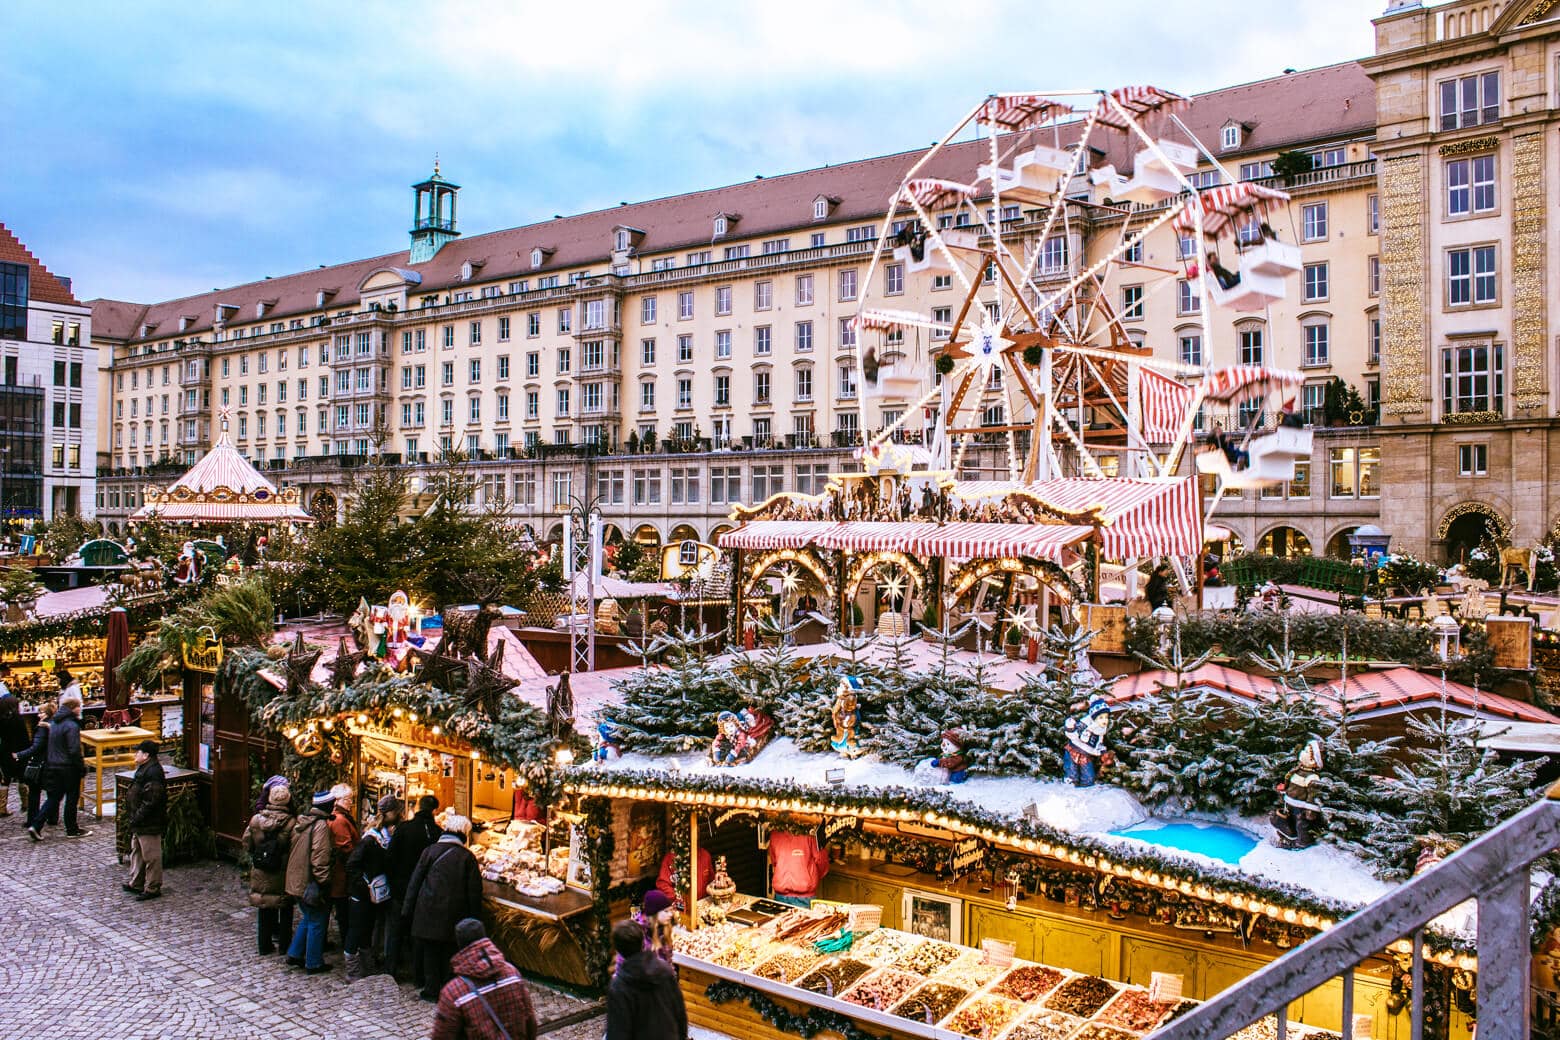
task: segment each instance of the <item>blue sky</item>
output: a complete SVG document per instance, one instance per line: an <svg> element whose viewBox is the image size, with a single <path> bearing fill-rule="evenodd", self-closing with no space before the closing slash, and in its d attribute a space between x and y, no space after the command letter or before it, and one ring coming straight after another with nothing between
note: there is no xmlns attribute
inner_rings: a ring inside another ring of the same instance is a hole
<svg viewBox="0 0 1560 1040"><path fill-rule="evenodd" d="M1383 0L1119 0L1109 5L991 0L874 3L828 0L518 4L510 2L254 3L89 3L12 0L0 6L0 141L0 216L50 268L74 278L77 295L152 301L404 248L411 215L409 184L427 174L436 151L447 175L461 184L460 225L467 234L928 144L987 92L1150 84L1190 93L1366 55Z"/></svg>

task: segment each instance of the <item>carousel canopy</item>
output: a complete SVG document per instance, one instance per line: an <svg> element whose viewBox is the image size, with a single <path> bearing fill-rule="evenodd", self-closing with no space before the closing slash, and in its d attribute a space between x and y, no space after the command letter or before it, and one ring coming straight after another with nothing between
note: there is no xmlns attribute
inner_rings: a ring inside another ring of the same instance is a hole
<svg viewBox="0 0 1560 1040"><path fill-rule="evenodd" d="M130 516L132 520L159 520L176 523L207 523L276 522L313 523L313 517L299 506L297 489L279 490L233 447L225 426L216 444L188 471L167 489L148 489L143 506Z"/></svg>

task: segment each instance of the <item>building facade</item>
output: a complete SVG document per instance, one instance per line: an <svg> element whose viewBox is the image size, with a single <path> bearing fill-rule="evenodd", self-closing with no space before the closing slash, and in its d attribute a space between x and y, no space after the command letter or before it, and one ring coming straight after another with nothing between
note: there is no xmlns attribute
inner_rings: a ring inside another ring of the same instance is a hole
<svg viewBox="0 0 1560 1040"><path fill-rule="evenodd" d="M51 274L9 229L0 223L0 520L8 524L69 514L91 516L95 507L95 487L98 360L91 334L91 309L74 298L68 281Z"/></svg>
<svg viewBox="0 0 1560 1040"><path fill-rule="evenodd" d="M902 417L907 402L885 399L860 409L851 319L883 216L882 204L920 153L900 154L463 237L454 220L458 188L438 172L416 186L408 250L151 306L96 300L94 332L105 364L99 512L121 525L149 485L165 483L210 444L219 411L227 410L236 446L323 513L341 507L355 467L376 456L407 467L413 483L446 452L459 451L481 480L482 500L498 501L545 537L576 500L597 498L614 533L649 541L713 538L735 504L820 486L827 473L847 468L860 438ZM1224 500L1217 516L1239 547L1283 554L1341 551L1352 528L1378 521L1413 551L1457 552L1443 528L1478 506L1495 511L1518 541L1535 541L1553 520L1544 483L1554 410L1543 300L1555 275L1532 192L1560 190L1526 165L1544 140L1560 26L1541 3L1511 6L1479 32L1428 42L1425 33L1487 3L1392 11L1378 20L1377 57L1196 95L1182 121L1209 150L1194 176L1199 187L1241 179L1283 185L1294 197L1282 235L1302 244L1305 268L1283 301L1256 315L1217 313L1206 343L1194 282L1145 295L1126 266L1107 288L1127 336L1164 356L1201 364L1258 363L1304 371L1302 403L1318 426L1313 457L1287 485ZM1001 223L1027 249L1048 250L1041 274L1060 280L1120 242L1121 224L1153 218L1103 209L1072 223L1062 242L1040 242L1044 211L1005 205ZM1479 74L1501 52L1497 115L1464 131L1430 126L1442 64L1455 56ZM941 317L959 304L947 280L889 269L883 282L903 298L890 305ZM1160 272L1181 265L1195 249L1166 226L1150 235L1134 262ZM972 182L983 145L950 147L933 174ZM1005 451L967 453L963 476L999 477ZM1477 143L1501 131L1494 194ZM1426 200L1466 196L1469 212L1432 214ZM1302 155L1306 168L1275 179L1272 164L1287 152ZM1336 378L1359 396L1329 410L1327 387ZM1464 481L1454 468L1467 447L1484 473ZM903 352L922 359L936 343L914 341ZM1509 336L1512 323L1527 331L1520 352ZM1506 233L1521 212L1524 240ZM1496 251L1493 302L1488 242ZM905 424L915 438L926 415Z"/></svg>

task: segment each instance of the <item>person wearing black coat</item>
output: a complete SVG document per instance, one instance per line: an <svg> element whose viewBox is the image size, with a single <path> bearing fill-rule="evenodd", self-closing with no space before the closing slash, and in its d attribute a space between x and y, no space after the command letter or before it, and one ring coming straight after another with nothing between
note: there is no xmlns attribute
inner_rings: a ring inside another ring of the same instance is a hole
<svg viewBox="0 0 1560 1040"><path fill-rule="evenodd" d="M43 784L45 793L43 804L28 822L28 833L34 842L42 840L41 827L53 818L62 802L67 837L86 837L92 832L80 828L77 816L82 778L86 770L81 749L78 717L82 704L79 693L72 693L68 687L66 693L61 696L59 709L51 721L47 742L46 761Z"/></svg>
<svg viewBox="0 0 1560 1040"><path fill-rule="evenodd" d="M366 829L345 865L349 903L349 927L343 946L348 982L354 982L373 972L372 965L365 965L363 957L366 947L372 961L376 934L381 933L389 907L387 890L379 903L374 900L373 883L383 876L388 890L389 846L402 811L401 799L393 795L385 795L378 801L375 825Z"/></svg>
<svg viewBox="0 0 1560 1040"><path fill-rule="evenodd" d="M1145 593L1146 598L1151 608L1156 609L1169 605L1171 597L1173 575L1168 565L1161 563L1151 574L1147 582Z"/></svg>
<svg viewBox="0 0 1560 1040"><path fill-rule="evenodd" d="M686 1007L675 971L652 950L644 949L644 927L631 920L624 920L614 927L612 935L613 945L623 960L609 984L605 1040L687 1040L689 1033Z"/></svg>
<svg viewBox="0 0 1560 1040"><path fill-rule="evenodd" d="M10 816L9 801L9 785L21 782L20 768L15 755L27 749L31 742L24 721L21 716L19 700L4 683L10 671L7 665L0 663L0 817Z"/></svg>
<svg viewBox="0 0 1560 1040"><path fill-rule="evenodd" d="M385 959L388 973L394 975L398 972L407 927L402 915L410 879L424 850L438 840L442 831L433 817L439 802L433 795L424 795L418 800L416 813L399 824L392 834L388 851L391 898L386 924ZM421 958L414 958L414 982L421 988L424 984Z"/></svg>
<svg viewBox="0 0 1560 1040"><path fill-rule="evenodd" d="M128 892L135 893L138 901L153 900L161 895L162 873L162 837L167 827L167 797L165 772L158 758L159 745L149 738L138 745L135 754L136 769L125 803L125 825L131 836L131 873L129 879L122 887Z"/></svg>
<svg viewBox="0 0 1560 1040"><path fill-rule="evenodd" d="M423 968L423 984L419 994L425 1001L436 1002L443 986L451 976L450 960L456 951L454 939L455 925L464 918L480 916L482 909L482 877L476 859L466 846L471 826L469 819L453 813L446 815L442 837L424 851L409 882L402 919L408 923L410 936L417 941Z"/></svg>
<svg viewBox="0 0 1560 1040"><path fill-rule="evenodd" d="M51 702L45 702L39 706L38 720L35 727L30 746L15 755L25 794L25 811L23 815L23 826L29 826L34 815L38 812L43 796L43 782L27 783L25 776L28 764L35 761L42 763L46 762L48 741L52 718L55 712L55 705ZM58 825L57 808L49 823Z"/></svg>

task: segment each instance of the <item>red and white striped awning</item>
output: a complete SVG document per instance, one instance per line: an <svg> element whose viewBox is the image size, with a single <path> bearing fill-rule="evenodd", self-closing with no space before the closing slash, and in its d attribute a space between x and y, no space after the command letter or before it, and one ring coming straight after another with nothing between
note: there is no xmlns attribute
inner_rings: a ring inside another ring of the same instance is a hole
<svg viewBox="0 0 1560 1040"><path fill-rule="evenodd" d="M1035 94L1018 94L1005 96L994 96L988 99L981 108L978 119L987 125L1011 132L1034 128L1073 113L1075 109L1070 105Z"/></svg>
<svg viewBox="0 0 1560 1040"><path fill-rule="evenodd" d="M852 326L858 330L867 331L879 331L892 330L904 327L928 327L932 328L947 327L941 323L936 323L924 315L914 312L879 308L862 310L851 319Z"/></svg>
<svg viewBox="0 0 1560 1040"><path fill-rule="evenodd" d="M1187 99L1177 94L1152 86L1128 86L1109 91L1109 95L1136 120L1140 120L1147 114L1158 111L1170 112L1185 108L1188 103ZM1128 130L1128 124L1106 98L1102 98L1095 109L1095 117L1098 123L1121 130Z"/></svg>
<svg viewBox="0 0 1560 1040"><path fill-rule="evenodd" d="M938 209L950 206L954 206L976 194L976 189L973 185L947 180L932 178L916 178L905 183L901 190L901 196L908 200L912 200L924 209Z"/></svg>
<svg viewBox="0 0 1560 1040"><path fill-rule="evenodd" d="M1102 553L1108 559L1116 560L1157 555L1192 555L1200 553L1204 539L1195 476L1164 479L1105 479L1061 478L1033 483L1025 490L1046 507L1067 514L1094 514L1100 523Z"/></svg>
<svg viewBox="0 0 1560 1040"><path fill-rule="evenodd" d="M1201 209L1204 234L1220 236L1234 223L1244 223L1257 211L1263 210L1268 206L1286 204L1290 199L1290 195L1280 190L1248 182L1241 182L1203 190L1172 222L1174 229L1184 232L1194 231L1196 227L1196 211Z"/></svg>
<svg viewBox="0 0 1560 1040"><path fill-rule="evenodd" d="M1001 501L1014 492L1025 490L1025 485L1017 481L956 481L948 493L951 498L966 502L987 501Z"/></svg>
<svg viewBox="0 0 1560 1040"><path fill-rule="evenodd" d="M1294 371L1268 368L1260 366L1232 366L1215 370L1206 377L1202 385L1202 391L1205 398L1220 402L1227 402L1237 397L1261 396L1275 389L1295 387L1304 382L1304 374Z"/></svg>
<svg viewBox="0 0 1560 1040"><path fill-rule="evenodd" d="M1034 557L1057 563L1064 548L1090 536L1093 528L1084 525L957 522L939 524L911 521L895 522L851 522L838 524L815 543L820 547L859 553L882 552L900 552L925 557L961 559L1011 557Z"/></svg>
<svg viewBox="0 0 1560 1040"><path fill-rule="evenodd" d="M1151 444L1171 444L1179 435L1192 405L1195 390L1153 370L1139 369L1140 404L1144 439Z"/></svg>
<svg viewBox="0 0 1560 1040"><path fill-rule="evenodd" d="M756 549L767 550L787 548L804 548L819 543L820 536L838 525L835 521L751 521L734 530L720 534L719 541L720 547L732 549Z"/></svg>
<svg viewBox="0 0 1560 1040"><path fill-rule="evenodd" d="M859 521L837 523L816 542L820 548L858 552L912 551L915 538L920 531L933 525L925 522L903 521Z"/></svg>

